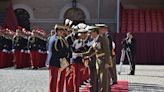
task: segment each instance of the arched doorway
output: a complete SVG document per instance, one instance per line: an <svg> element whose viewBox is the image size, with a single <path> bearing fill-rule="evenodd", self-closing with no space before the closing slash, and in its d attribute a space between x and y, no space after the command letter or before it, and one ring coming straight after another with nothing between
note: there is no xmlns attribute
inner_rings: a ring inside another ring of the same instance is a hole
<svg viewBox="0 0 164 92"><path fill-rule="evenodd" d="M64 19L69 19L73 20L73 25L77 25L79 23L85 23L85 21L86 17L84 12L82 12L84 11L79 8L69 8L64 14Z"/></svg>
<svg viewBox="0 0 164 92"><path fill-rule="evenodd" d="M30 30L30 20L29 22L30 16L29 14L25 9L19 8L15 10L16 17L18 22L18 25L22 27L28 29L26 30Z"/></svg>

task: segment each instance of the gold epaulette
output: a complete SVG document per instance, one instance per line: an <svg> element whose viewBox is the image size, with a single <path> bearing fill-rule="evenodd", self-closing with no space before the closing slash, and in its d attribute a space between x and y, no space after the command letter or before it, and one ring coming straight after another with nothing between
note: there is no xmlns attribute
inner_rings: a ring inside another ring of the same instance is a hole
<svg viewBox="0 0 164 92"><path fill-rule="evenodd" d="M57 46L58 39L57 39L54 45L55 50L58 51Z"/></svg>
<svg viewBox="0 0 164 92"><path fill-rule="evenodd" d="M68 49L69 46L66 40L62 39L62 40Z"/></svg>

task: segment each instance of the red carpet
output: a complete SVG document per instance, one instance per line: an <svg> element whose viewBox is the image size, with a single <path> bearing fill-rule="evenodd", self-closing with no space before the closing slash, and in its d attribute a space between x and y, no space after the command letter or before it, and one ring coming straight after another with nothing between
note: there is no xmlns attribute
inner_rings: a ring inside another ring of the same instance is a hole
<svg viewBox="0 0 164 92"><path fill-rule="evenodd" d="M111 90L113 91L111 92L128 92L128 81L124 80L120 80L119 82L118 80L118 84L112 86ZM89 92L89 84L86 84L86 86L80 89L80 92Z"/></svg>
<svg viewBox="0 0 164 92"><path fill-rule="evenodd" d="M114 85L113 85L111 89L112 89L112 92L128 92L128 81L124 80L122 80L118 81L118 84Z"/></svg>

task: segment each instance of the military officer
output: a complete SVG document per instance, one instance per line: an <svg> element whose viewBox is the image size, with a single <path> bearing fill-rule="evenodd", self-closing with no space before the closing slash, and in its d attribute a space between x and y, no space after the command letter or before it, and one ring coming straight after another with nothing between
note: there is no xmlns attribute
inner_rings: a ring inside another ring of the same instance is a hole
<svg viewBox="0 0 164 92"><path fill-rule="evenodd" d="M109 45L110 49L112 58L112 65L109 69L109 73L112 79L112 85L117 84L117 78L116 65L115 57L114 50L115 49L114 46L115 48L114 44L113 46L114 42L111 35L108 30L108 26L105 24L94 24L98 27L99 27L100 34L105 36L109 39L110 47Z"/></svg>
<svg viewBox="0 0 164 92"><path fill-rule="evenodd" d="M92 59L93 66L92 64L94 70L90 70L92 75L91 78L91 84L92 86L90 91L93 92L109 92L109 75L108 73L111 62L110 57L111 56L109 46L109 42L107 38L103 36L99 35L99 29L96 27L92 26L91 28L90 26L91 36L92 37L94 42L93 44L87 52L83 53L82 52L83 57L89 58L87 57L93 57L93 56L96 58Z"/></svg>

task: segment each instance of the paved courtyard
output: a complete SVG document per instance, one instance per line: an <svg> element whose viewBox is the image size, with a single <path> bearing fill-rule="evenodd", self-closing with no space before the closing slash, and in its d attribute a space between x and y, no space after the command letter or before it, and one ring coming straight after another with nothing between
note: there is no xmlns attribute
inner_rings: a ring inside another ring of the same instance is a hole
<svg viewBox="0 0 164 92"><path fill-rule="evenodd" d="M159 66L158 64L158 66L146 65L137 65L136 68L136 73L133 77L133 75L127 75L129 72L129 68L128 66L124 66L124 72L120 75L118 77L119 80L128 80L129 84L129 92L164 92L164 67L163 65Z"/></svg>
<svg viewBox="0 0 164 92"><path fill-rule="evenodd" d="M45 68L44 68L37 70L31 70L27 68L23 69L14 69L14 67L12 67L10 68L0 69L0 92L48 92L48 82L49 74L47 69ZM132 76L133 75L127 75L129 72L129 68L126 64L124 67L123 65L123 71L121 75L118 75L118 79L121 80L128 80L129 82L129 92L164 92L164 66L160 65L162 66L143 65L137 65L136 68L136 75Z"/></svg>

